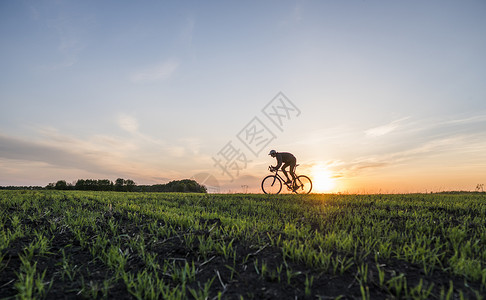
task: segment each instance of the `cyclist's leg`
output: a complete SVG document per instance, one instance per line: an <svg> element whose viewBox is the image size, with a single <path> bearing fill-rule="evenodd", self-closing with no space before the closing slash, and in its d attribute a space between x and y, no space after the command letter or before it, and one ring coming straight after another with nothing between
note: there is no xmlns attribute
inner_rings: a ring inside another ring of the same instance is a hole
<svg viewBox="0 0 486 300"><path fill-rule="evenodd" d="M296 176L295 172L296 168L296 162L293 162L290 166L290 173L294 181L296 180Z"/></svg>
<svg viewBox="0 0 486 300"><path fill-rule="evenodd" d="M288 163L284 163L282 167L281 168L281 169L283 172L287 180L287 183L290 182L290 179L286 170L286 168L290 166Z"/></svg>
<svg viewBox="0 0 486 300"><path fill-rule="evenodd" d="M290 163L290 173L293 179L294 182L296 180L296 176L295 172L296 168L296 158L294 157L292 161Z"/></svg>

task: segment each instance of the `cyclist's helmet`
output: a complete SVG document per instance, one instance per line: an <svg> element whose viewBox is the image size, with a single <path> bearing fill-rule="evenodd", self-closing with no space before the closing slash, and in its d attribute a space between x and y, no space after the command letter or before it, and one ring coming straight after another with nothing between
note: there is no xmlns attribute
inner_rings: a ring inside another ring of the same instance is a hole
<svg viewBox="0 0 486 300"><path fill-rule="evenodd" d="M274 150L271 150L268 155L269 155L273 157L278 153Z"/></svg>

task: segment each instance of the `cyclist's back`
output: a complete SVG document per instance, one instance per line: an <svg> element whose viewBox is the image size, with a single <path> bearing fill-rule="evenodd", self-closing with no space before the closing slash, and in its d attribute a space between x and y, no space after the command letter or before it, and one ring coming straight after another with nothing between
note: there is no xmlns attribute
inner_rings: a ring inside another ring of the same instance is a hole
<svg viewBox="0 0 486 300"><path fill-rule="evenodd" d="M286 152L278 152L276 153L277 165L278 166L277 168L281 166L283 162L283 164L287 164L291 165L296 163L296 159L294 155L290 153Z"/></svg>

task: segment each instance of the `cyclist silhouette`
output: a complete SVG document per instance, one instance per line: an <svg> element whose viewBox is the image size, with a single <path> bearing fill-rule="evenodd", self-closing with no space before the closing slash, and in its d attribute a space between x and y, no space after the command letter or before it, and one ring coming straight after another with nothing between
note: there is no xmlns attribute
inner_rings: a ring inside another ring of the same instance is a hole
<svg viewBox="0 0 486 300"><path fill-rule="evenodd" d="M272 170L277 170L282 166L281 170L282 170L287 179L287 183L291 183L292 182L289 178L287 173L286 168L290 166L290 173L294 181L295 181L296 178L295 173L296 163L296 159L294 155L290 153L284 152L276 152L275 150L271 150L269 154L271 156L277 159L277 164L274 168L272 165Z"/></svg>

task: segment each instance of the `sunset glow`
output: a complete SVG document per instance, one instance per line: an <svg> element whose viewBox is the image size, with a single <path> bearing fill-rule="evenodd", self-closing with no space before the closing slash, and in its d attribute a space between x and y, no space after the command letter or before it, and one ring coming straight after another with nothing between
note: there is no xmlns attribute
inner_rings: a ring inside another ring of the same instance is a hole
<svg viewBox="0 0 486 300"><path fill-rule="evenodd" d="M332 173L324 167L319 165L317 165L312 168L311 175L311 177L313 181L313 188L312 192L319 193L332 192L334 187L336 186L336 183Z"/></svg>

